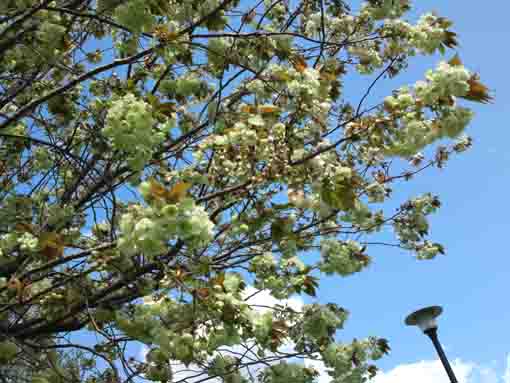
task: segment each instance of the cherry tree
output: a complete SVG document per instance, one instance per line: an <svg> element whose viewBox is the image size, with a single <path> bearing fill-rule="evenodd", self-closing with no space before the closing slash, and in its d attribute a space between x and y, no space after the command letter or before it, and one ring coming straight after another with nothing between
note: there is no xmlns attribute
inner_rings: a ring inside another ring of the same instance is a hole
<svg viewBox="0 0 510 383"><path fill-rule="evenodd" d="M426 192L406 201L394 201L391 192L424 171L447 165L448 158L469 148L473 142L463 132L473 117L469 102L490 103L491 96L477 74L466 68L454 50L458 43L452 21L430 12L410 22L410 0L375 0L350 4L340 0L1 0L0 5L0 363L3 381L116 383L149 380L160 382L222 382L311 383L318 377L313 363L321 362L334 382L364 382L377 374L376 361L389 351L388 341L377 337L340 342L336 336L347 320L348 311L337 302L325 303L315 297L323 275L345 277L369 267L372 249L383 244L406 250L419 260L429 260L446 250L430 238L427 217L440 207L439 197ZM395 84L413 56L435 56L438 63L413 84L398 84L391 93L381 96L380 83ZM308 297L305 304L291 305L296 296ZM368 84L354 92L345 83ZM393 241L380 232L393 231Z"/></svg>

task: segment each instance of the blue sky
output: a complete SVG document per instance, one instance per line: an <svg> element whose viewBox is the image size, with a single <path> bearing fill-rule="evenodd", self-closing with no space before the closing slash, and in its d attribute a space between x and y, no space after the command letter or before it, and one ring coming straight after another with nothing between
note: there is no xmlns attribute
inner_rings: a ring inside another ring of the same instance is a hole
<svg viewBox="0 0 510 383"><path fill-rule="evenodd" d="M459 358L483 368L490 368L496 375L497 382L502 381L510 348L510 308L506 301L509 282L510 260L506 246L506 238L509 232L510 205L506 201L510 170L510 153L507 146L510 141L506 112L510 105L510 91L508 87L508 54L510 2L492 1L413 1L417 14L432 10L455 21L453 29L458 33L461 45L458 51L465 65L471 70L480 73L484 82L492 89L496 100L494 104L487 106L472 105L477 114L467 133L474 138L474 147L469 151L451 160L445 169L428 171L405 186L398 196L403 198L427 191L440 195L443 206L432 218L431 237L447 246L447 256L430 261L417 261L412 257L395 249L378 248L371 251L374 261L368 271L345 279L330 279L320 289L320 299L335 301L351 310L351 319L341 337L360 337L373 334L390 338L393 353L379 364L386 370L405 364L437 358L430 341L416 330L403 325L403 319L409 312L426 305L438 304L444 306L444 313L440 320L440 337L450 359ZM413 60L406 75L396 80L399 85L409 84L421 78L426 70L435 66L438 58L417 58Z"/></svg>

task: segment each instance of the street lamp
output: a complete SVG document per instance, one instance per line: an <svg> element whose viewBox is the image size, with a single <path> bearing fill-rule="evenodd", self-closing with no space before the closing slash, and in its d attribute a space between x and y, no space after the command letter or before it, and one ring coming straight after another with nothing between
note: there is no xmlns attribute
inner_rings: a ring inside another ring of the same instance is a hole
<svg viewBox="0 0 510 383"><path fill-rule="evenodd" d="M438 306L430 306L432 307L427 307L414 312L408 316L405 320L406 325L411 326L418 326L431 340L437 352L442 363L451 382L452 383L458 383L454 373L444 352L438 338L437 331L438 326L436 320L436 319L442 312L442 307Z"/></svg>

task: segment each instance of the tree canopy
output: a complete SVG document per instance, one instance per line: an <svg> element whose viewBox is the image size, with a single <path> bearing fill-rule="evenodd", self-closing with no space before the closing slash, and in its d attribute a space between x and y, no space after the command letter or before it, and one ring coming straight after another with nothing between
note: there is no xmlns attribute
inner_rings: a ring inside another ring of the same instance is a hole
<svg viewBox="0 0 510 383"><path fill-rule="evenodd" d="M341 342L336 335L349 315L339 302L323 303L315 297L323 275L345 277L365 269L379 246L392 246L424 261L444 252L443 246L429 238L428 216L440 207L439 197L426 192L406 201L395 201L391 192L427 169L446 166L449 157L470 148L472 139L462 133L473 117L469 102L490 103L491 96L477 74L468 70L454 52L458 43L452 21L430 12L412 22L410 0L375 0L350 4L340 0L1 0L0 15L0 381L114 383L148 380L159 382L216 382L311 383L318 376L313 363L323 363L333 382L363 382L377 374L375 362L390 350L386 339L375 337ZM397 81L413 56L442 55L420 82L400 86L380 98L379 84ZM292 305L293 296L307 296L306 304Z"/></svg>

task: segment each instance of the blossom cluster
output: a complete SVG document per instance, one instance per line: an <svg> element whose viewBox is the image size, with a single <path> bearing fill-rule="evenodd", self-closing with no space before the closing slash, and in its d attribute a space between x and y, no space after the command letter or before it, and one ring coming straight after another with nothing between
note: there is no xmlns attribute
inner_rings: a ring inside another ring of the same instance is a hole
<svg viewBox="0 0 510 383"><path fill-rule="evenodd" d="M394 37L389 42L387 47L388 53L396 54L397 53L406 53L412 55L417 51L424 54L432 54L441 49L446 42L455 35L447 29L451 24L449 21L431 13L426 13L420 17L417 24L413 25L408 22L401 19L396 19L386 20L383 26L383 34Z"/></svg>
<svg viewBox="0 0 510 383"><path fill-rule="evenodd" d="M209 91L209 87L207 81L203 80L197 74L192 73L178 78L174 80L168 80L162 81L161 86L161 91L167 96L172 99L176 97L185 97L194 96L199 99L200 99L207 95Z"/></svg>
<svg viewBox="0 0 510 383"><path fill-rule="evenodd" d="M118 243L119 249L127 254L134 254L140 252L150 256L155 255L164 251L169 241L177 239L184 240L189 247L196 247L206 244L212 239L214 226L203 206L197 205L190 197L176 203L169 203L161 201L151 206L133 205L129 207L128 212L122 215L119 226L121 233ZM146 199L150 199L150 186L148 182L141 182L140 191Z"/></svg>
<svg viewBox="0 0 510 383"><path fill-rule="evenodd" d="M360 74L370 74L376 69L382 67L383 63L400 54L414 55L417 51L424 54L432 54L439 50L443 52L445 46L452 46L456 45L455 34L447 29L451 26L451 22L432 13L428 13L421 16L416 25L411 24L400 17L410 9L410 0L384 0L376 2L364 3L359 14L355 16L348 14L332 15L319 12L311 13L303 22L303 28L304 34L312 38L318 38L325 32L328 38L333 44L339 41L348 41L348 53L358 61L356 68ZM363 37L373 32L377 32L385 39L384 44ZM380 28L376 28L378 21L382 22Z"/></svg>
<svg viewBox="0 0 510 383"><path fill-rule="evenodd" d="M282 299L287 299L293 294L301 291L309 277L308 274L309 270L304 263L295 254L297 253L296 248L295 241L290 240L285 242L285 248L284 255L278 259L271 252L264 252L263 254L253 257L250 262L250 269L256 277L253 285L258 289L270 291L275 298Z"/></svg>
<svg viewBox="0 0 510 383"><path fill-rule="evenodd" d="M446 99L450 97L461 97L466 95L469 90L469 85L468 81L471 76L469 71L461 65L452 65L443 61L438 64L436 70L428 70L426 74L427 81L420 81L416 82L412 90L407 87L400 88L396 96L388 96L385 100L385 104L391 109L405 110L415 107L416 103L422 106L432 106L442 99Z"/></svg>
<svg viewBox="0 0 510 383"><path fill-rule="evenodd" d="M381 0L376 2L365 3L361 11L361 16L367 16L372 19L376 20L389 19L395 19L400 17L406 12L410 9L410 0Z"/></svg>
<svg viewBox="0 0 510 383"><path fill-rule="evenodd" d="M39 242L38 238L31 234L27 232L24 233L14 232L15 231L0 235L0 265L4 262L9 261L9 253L17 247L19 246L19 249L24 252L33 253L39 250Z"/></svg>
<svg viewBox="0 0 510 383"><path fill-rule="evenodd" d="M370 184L365 188L370 202L380 202L378 203L384 202L385 199L387 195L387 188L382 183L378 182L374 182Z"/></svg>
<svg viewBox="0 0 510 383"><path fill-rule="evenodd" d="M444 249L442 245L437 243L433 243L429 241L426 240L421 244L416 247L417 259L424 260L431 259L435 258L438 254L444 254Z"/></svg>
<svg viewBox="0 0 510 383"><path fill-rule="evenodd" d="M106 125L101 132L109 139L114 149L118 150L127 155L127 161L134 170L141 170L152 156L155 147L163 142L165 138L165 134L162 129L164 126L156 126L155 120L153 116L152 108L149 104L142 100L137 99L133 94L129 93L123 97L113 102L108 111L106 121Z"/></svg>
<svg viewBox="0 0 510 383"><path fill-rule="evenodd" d="M281 81L280 87L287 90L289 95L310 102L314 99L320 98L321 99L327 98L330 84L327 83L320 80L320 74L317 69L308 67L299 70L293 67L286 67L282 65L271 62L263 73L263 77L278 79Z"/></svg>
<svg viewBox="0 0 510 383"><path fill-rule="evenodd" d="M349 240L345 242L330 238L321 240L321 259L320 270L328 274L338 274L342 276L346 276L360 271L369 264L370 258L363 254L363 249L361 245L355 241Z"/></svg>
<svg viewBox="0 0 510 383"><path fill-rule="evenodd" d="M303 315L302 328L303 332L299 338L311 339L318 344L325 342L325 340L331 340L336 332L338 330L342 328L348 317L348 312L334 304L323 305L315 304L312 304L303 306ZM299 341L297 346L299 349Z"/></svg>
<svg viewBox="0 0 510 383"><path fill-rule="evenodd" d="M344 382L355 382L366 381L367 376L370 372L370 366L365 363L368 360L378 360L388 351L385 347L385 341L372 337L362 340L356 340L350 344L333 343L329 344L321 354L321 358L326 366L330 370L329 374L333 376L336 380Z"/></svg>
<svg viewBox="0 0 510 383"><path fill-rule="evenodd" d="M468 81L471 76L470 72L462 65L452 65L442 61L438 65L436 70L428 70L426 76L427 82L421 81L417 82L414 87L416 95L423 102L427 105L432 105L441 99L446 98L450 96L459 97L465 96L468 92L470 88Z"/></svg>
<svg viewBox="0 0 510 383"><path fill-rule="evenodd" d="M275 156L275 147L282 145L283 139L285 132L285 126L281 123L275 123L274 117L258 114L245 114L245 122L240 121L233 124L231 128L223 130L210 136L201 142L199 147L195 154L195 158L199 164L205 160L205 156L208 150L214 148L216 152L212 164L215 171L238 177L244 179L252 174L253 161L263 161L268 163L270 167Z"/></svg>
<svg viewBox="0 0 510 383"><path fill-rule="evenodd" d="M236 368L236 364L238 361L235 357L228 355L218 355L209 363L207 371L209 376L221 376L223 381L226 383L247 383L248 379L242 375Z"/></svg>
<svg viewBox="0 0 510 383"><path fill-rule="evenodd" d="M461 65L453 65L441 61L435 71L429 70L426 74L426 81L417 81L413 88L405 87L400 88L393 96L386 97L384 102L385 108L389 113L398 116L400 123L400 127L387 151L389 153L407 156L411 156L415 154L427 145L441 138L446 137L454 138L460 135L472 119L474 113L469 109L456 105L455 98L465 96L470 88L468 81L472 75ZM428 108L436 112L436 118L432 119L428 118L423 109Z"/></svg>
<svg viewBox="0 0 510 383"><path fill-rule="evenodd" d="M155 21L154 16L150 13L145 1L141 0L130 0L123 3L115 9L115 19L122 25L128 28L133 32L151 31L150 30Z"/></svg>
<svg viewBox="0 0 510 383"><path fill-rule="evenodd" d="M357 44L349 48L348 51L351 56L357 59L359 63L356 68L360 74L371 74L374 70L383 66L384 61L382 56L373 43L365 42L363 45Z"/></svg>
<svg viewBox="0 0 510 383"><path fill-rule="evenodd" d="M428 193L410 200L401 207L401 215L395 219L393 226L396 233L403 246L416 252L418 259L429 259L433 258L440 253L444 253L444 249L442 245L422 239L429 233L429 225L427 216L435 212L439 208L440 203L437 197Z"/></svg>
<svg viewBox="0 0 510 383"><path fill-rule="evenodd" d="M233 44L233 39L227 37L225 38L214 38L209 41L208 46L208 61L211 66L211 70L212 70L216 73L220 74L225 64L226 58L230 56L228 54L228 50Z"/></svg>

